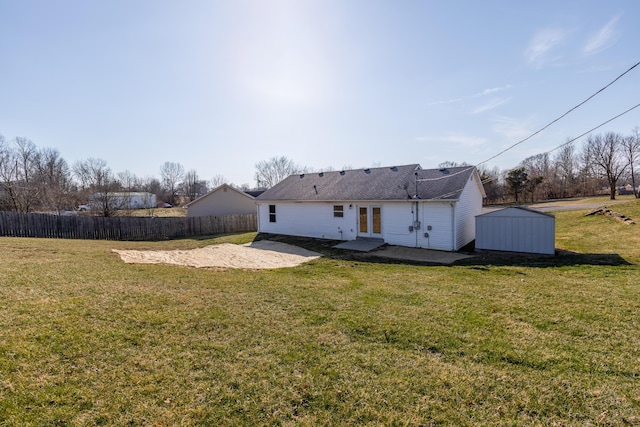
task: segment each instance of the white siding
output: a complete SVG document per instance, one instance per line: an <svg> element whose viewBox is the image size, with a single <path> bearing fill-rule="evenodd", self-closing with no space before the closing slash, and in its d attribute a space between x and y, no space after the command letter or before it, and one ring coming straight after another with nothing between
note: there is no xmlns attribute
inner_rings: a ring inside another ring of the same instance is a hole
<svg viewBox="0 0 640 427"><path fill-rule="evenodd" d="M341 240L352 240L356 238L356 204L334 202L330 203L276 203L276 222L270 222L269 203L258 203L258 228L260 232ZM333 205L344 205L343 217L334 217Z"/></svg>
<svg viewBox="0 0 640 427"><path fill-rule="evenodd" d="M454 216L455 214L455 246L452 250L457 250L476 239L476 223L475 216L482 214L482 195L477 186L480 185L475 178L475 174L472 174L464 188L462 193L458 201L455 205Z"/></svg>
<svg viewBox="0 0 640 427"><path fill-rule="evenodd" d="M352 204L344 203L276 203L276 223L269 222L269 203L258 203L259 232L341 240L354 240L357 236L357 206L380 206L382 218L382 237L386 243L393 245L428 248L439 250L452 250L451 209L450 203L432 202L420 202L419 206L420 230L409 231L415 218L415 203L405 202L395 202L364 204ZM333 204L344 204L344 218L333 217ZM432 227L427 238L423 237L428 223Z"/></svg>
<svg viewBox="0 0 640 427"><path fill-rule="evenodd" d="M416 247L416 232L409 231L409 227L413 225L415 214L411 212L415 209L415 203L406 202L398 202L394 203L388 203L384 204L382 211L383 238L387 244L412 247Z"/></svg>
<svg viewBox="0 0 640 427"><path fill-rule="evenodd" d="M477 228L476 249L531 253L550 254L555 254L555 217L522 209L511 208L500 210L476 217Z"/></svg>
<svg viewBox="0 0 640 427"><path fill-rule="evenodd" d="M418 247L422 248L449 251L453 250L452 233L452 207L450 202L421 202L420 207L421 228L418 231Z"/></svg>
<svg viewBox="0 0 640 427"><path fill-rule="evenodd" d="M276 222L270 222L269 202L258 202L258 228L260 232L341 240L354 240L358 234L358 207L381 206L382 228L382 237L387 244L450 251L457 250L475 238L475 215L480 214L482 207L482 193L476 180L473 176L463 191L460 200L455 202L445 201L419 201L417 205L418 211L417 216L421 228L410 230L416 218L416 203L409 201L379 202L283 202L276 202ZM333 207L336 203L344 206L344 215L341 219L333 216Z"/></svg>

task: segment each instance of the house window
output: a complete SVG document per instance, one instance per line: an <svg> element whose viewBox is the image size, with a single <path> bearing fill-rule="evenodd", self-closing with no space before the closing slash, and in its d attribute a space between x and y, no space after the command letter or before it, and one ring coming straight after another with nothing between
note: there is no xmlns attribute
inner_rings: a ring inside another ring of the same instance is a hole
<svg viewBox="0 0 640 427"><path fill-rule="evenodd" d="M344 206L342 205L334 205L333 208L333 216L341 218L344 217Z"/></svg>
<svg viewBox="0 0 640 427"><path fill-rule="evenodd" d="M274 223L276 222L276 205L269 205L269 222Z"/></svg>

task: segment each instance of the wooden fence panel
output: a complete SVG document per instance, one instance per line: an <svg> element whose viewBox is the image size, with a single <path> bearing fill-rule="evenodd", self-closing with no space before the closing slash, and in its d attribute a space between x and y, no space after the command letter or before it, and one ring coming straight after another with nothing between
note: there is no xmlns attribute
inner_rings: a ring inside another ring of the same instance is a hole
<svg viewBox="0 0 640 427"><path fill-rule="evenodd" d="M81 239L127 240L159 240L235 232L257 231L257 214L233 215L218 217L183 217L177 218L113 217L108 218L85 216L63 216L46 214L11 212L0 212L0 236Z"/></svg>

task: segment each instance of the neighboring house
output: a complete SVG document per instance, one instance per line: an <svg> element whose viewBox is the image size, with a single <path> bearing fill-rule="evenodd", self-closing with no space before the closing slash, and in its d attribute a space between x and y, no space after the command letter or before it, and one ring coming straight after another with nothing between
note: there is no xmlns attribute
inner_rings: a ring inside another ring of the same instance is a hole
<svg viewBox="0 0 640 427"><path fill-rule="evenodd" d="M239 214L256 214L255 196L234 188L228 184L223 184L206 194L185 205L188 217L209 216L221 216ZM260 192L253 192L253 194L259 194Z"/></svg>
<svg viewBox="0 0 640 427"><path fill-rule="evenodd" d="M545 254L553 255L555 251L555 216L523 207L509 207L480 215L476 217L476 231L477 235L475 245L476 250L487 250Z"/></svg>
<svg viewBox="0 0 640 427"><path fill-rule="evenodd" d="M456 251L475 239L475 216L482 212L482 200L485 195L477 169L472 166L424 170L417 164L402 166L292 175L266 191L255 200L258 206L258 228L260 232L341 240L352 240L358 238L379 238L392 245Z"/></svg>

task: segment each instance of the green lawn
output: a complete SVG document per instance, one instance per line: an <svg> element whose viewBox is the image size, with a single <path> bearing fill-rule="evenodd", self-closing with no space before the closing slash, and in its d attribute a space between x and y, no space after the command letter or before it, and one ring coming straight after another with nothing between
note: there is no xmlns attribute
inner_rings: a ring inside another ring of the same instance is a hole
<svg viewBox="0 0 640 427"><path fill-rule="evenodd" d="M164 242L125 242L0 238L0 426L190 425L510 425L640 425L640 204L634 201L617 205L613 209L639 221L639 225L627 225L606 216L584 216L585 211L557 212L557 243L563 254L552 258L520 257L483 257L450 266L429 266L350 257L319 242L299 241L304 244L330 255L296 268L256 271L194 269L172 265L125 265L111 249L187 249L222 242L243 243L255 238L253 234Z"/></svg>

